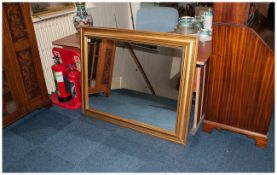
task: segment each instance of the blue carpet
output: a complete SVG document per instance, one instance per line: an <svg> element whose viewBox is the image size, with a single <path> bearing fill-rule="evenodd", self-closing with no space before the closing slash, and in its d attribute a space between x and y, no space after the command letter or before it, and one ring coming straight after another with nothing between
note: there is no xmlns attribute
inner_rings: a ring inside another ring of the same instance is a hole
<svg viewBox="0 0 277 175"><path fill-rule="evenodd" d="M90 97L89 102L91 109L96 109L102 111L107 112L114 115L121 116L126 119L130 119L155 126L161 128L168 130L175 131L176 119L176 114L178 101L167 98L155 96L148 94L140 92L133 91L125 89L118 89L112 91L111 96L107 97L103 94L95 94Z"/></svg>
<svg viewBox="0 0 277 175"><path fill-rule="evenodd" d="M54 106L50 108L38 110L28 115L24 118L4 129L3 130L3 171L6 172L274 172L274 121L272 121L269 134L269 143L266 149L256 148L254 140L250 139L245 136L226 131L214 130L212 134L205 133L200 130L195 136L189 135L188 140L188 144L185 146L177 144L140 133L102 121L82 115L80 110L71 111ZM194 105L192 108L191 118L193 115Z"/></svg>

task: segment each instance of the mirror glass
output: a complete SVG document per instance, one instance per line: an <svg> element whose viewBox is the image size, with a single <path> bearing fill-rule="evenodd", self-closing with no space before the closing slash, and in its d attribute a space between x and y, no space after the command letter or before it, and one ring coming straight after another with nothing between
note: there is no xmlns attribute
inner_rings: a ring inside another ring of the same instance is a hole
<svg viewBox="0 0 277 175"><path fill-rule="evenodd" d="M153 45L147 45L139 43L133 43L101 38L90 38L88 41L88 75L89 109L96 110L120 117L174 132L176 129L177 112L180 74L180 70L182 59L182 48L177 48Z"/></svg>

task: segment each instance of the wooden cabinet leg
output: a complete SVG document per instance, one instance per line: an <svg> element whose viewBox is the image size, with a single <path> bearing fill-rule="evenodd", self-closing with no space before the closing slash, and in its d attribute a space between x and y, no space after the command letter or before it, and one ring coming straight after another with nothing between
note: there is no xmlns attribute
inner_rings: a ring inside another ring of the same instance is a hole
<svg viewBox="0 0 277 175"><path fill-rule="evenodd" d="M255 137L257 138L255 138L256 144L256 146L260 148L266 148L268 143L268 138Z"/></svg>
<svg viewBox="0 0 277 175"><path fill-rule="evenodd" d="M52 103L51 100L48 100L44 107L47 108L48 108L52 107Z"/></svg>
<svg viewBox="0 0 277 175"><path fill-rule="evenodd" d="M205 123L205 120L203 124L203 129L202 129L204 132L211 133L212 131L215 127L212 125Z"/></svg>
<svg viewBox="0 0 277 175"><path fill-rule="evenodd" d="M205 120L203 122L203 131L209 133L211 133L213 129L222 129L227 130L233 132L239 133L245 135L250 138L253 139L255 139L256 145L257 147L262 148L266 148L268 143L268 134L265 135L256 133L254 132L249 132L249 131L234 127L209 121Z"/></svg>
<svg viewBox="0 0 277 175"><path fill-rule="evenodd" d="M109 97L111 92L112 91L108 90L105 92L106 97Z"/></svg>
<svg viewBox="0 0 277 175"><path fill-rule="evenodd" d="M206 65L202 66L199 66L196 68L194 80L194 86L195 86L194 90L196 94L195 99L195 106L194 117L193 126L191 130L191 134L194 135L195 135L199 127L203 120L205 115L205 111L203 106L204 104L204 97L205 81L206 69Z"/></svg>

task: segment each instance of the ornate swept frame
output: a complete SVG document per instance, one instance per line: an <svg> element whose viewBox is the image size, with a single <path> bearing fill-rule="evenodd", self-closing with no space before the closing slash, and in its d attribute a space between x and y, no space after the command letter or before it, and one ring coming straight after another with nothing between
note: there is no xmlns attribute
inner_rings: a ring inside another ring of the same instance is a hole
<svg viewBox="0 0 277 175"><path fill-rule="evenodd" d="M187 137L192 96L193 80L195 70L198 47L198 38L196 37L189 36L171 33L148 32L132 30L107 28L85 27L81 27L81 58L82 80L82 112L86 115L90 116L118 125L151 135L164 139L185 145L187 142ZM88 38L94 37L108 39L125 42L134 42L142 44L149 44L163 46L183 48L181 71L181 75L179 91L176 124L175 131L170 131L147 124L125 118L94 109L89 107L88 92L88 53Z"/></svg>

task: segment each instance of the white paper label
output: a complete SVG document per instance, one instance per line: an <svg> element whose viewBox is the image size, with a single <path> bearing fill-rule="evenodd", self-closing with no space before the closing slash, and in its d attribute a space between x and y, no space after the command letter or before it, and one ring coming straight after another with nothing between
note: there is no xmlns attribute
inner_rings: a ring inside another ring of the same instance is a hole
<svg viewBox="0 0 277 175"><path fill-rule="evenodd" d="M62 72L55 72L56 77L56 81L59 82L64 82Z"/></svg>

